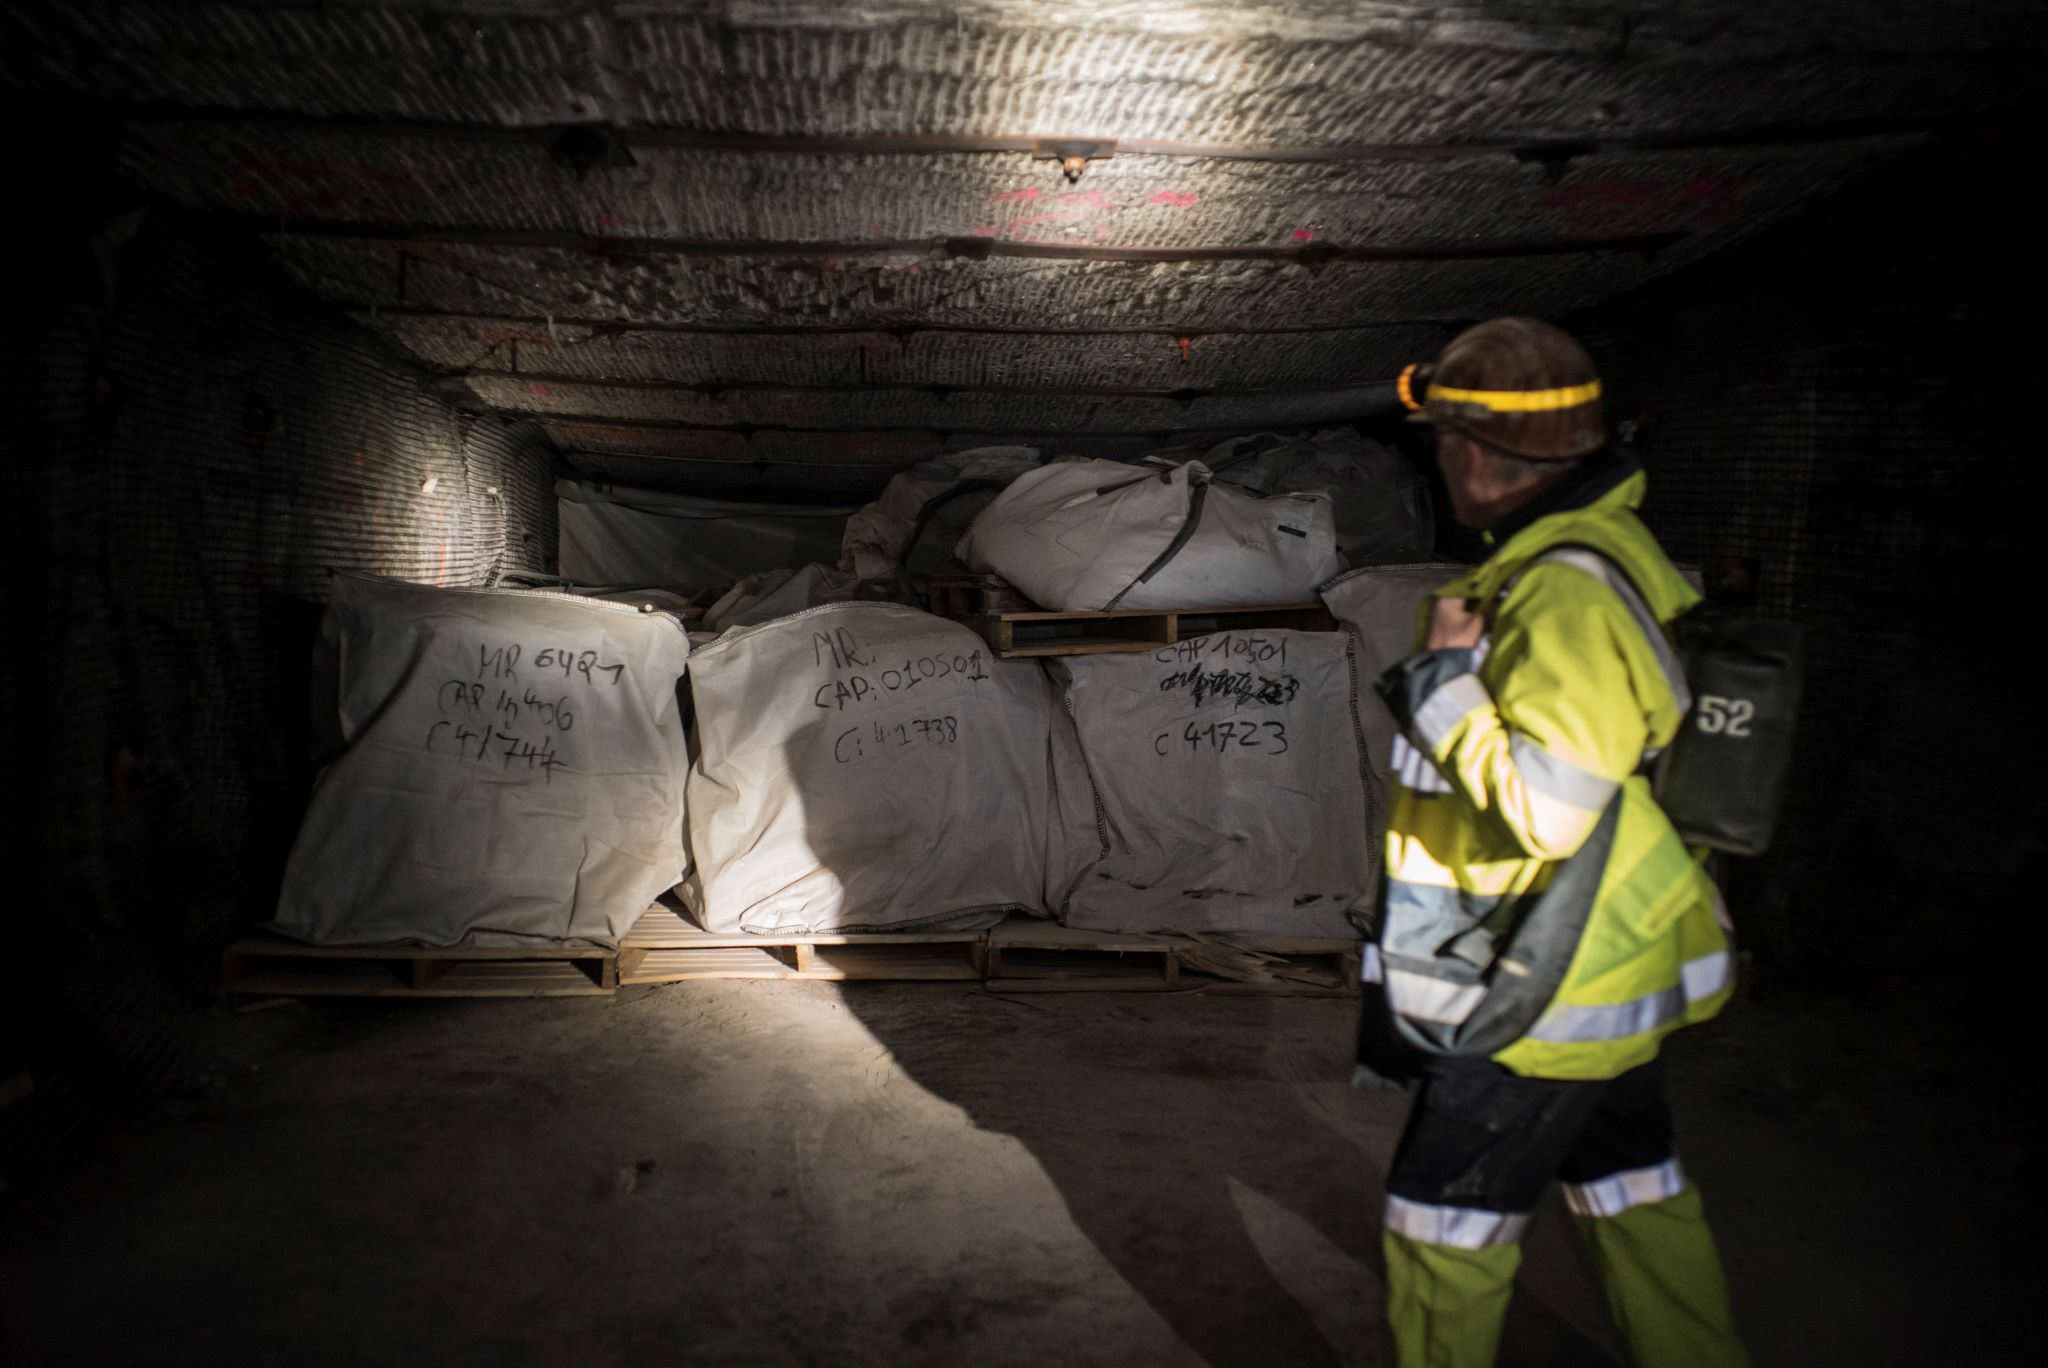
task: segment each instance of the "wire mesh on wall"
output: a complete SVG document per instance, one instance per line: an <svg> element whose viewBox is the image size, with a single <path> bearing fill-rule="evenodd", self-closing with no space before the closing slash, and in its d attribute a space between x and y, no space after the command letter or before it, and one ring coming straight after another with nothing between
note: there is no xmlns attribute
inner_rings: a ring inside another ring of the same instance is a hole
<svg viewBox="0 0 2048 1368"><path fill-rule="evenodd" d="M1676 557L1702 564L1710 582L1809 626L1810 681L1788 807L1773 851L1730 872L1739 928L1760 957L1785 966L1852 970L1930 968L1929 922L2028 902L2041 881L2043 805L2029 771L2048 736L2010 661L2015 587L2024 584L2039 480L2015 396L2031 389L2030 357L2010 346L2024 320L2003 269L2026 254L2016 228L1983 218L1961 225L1951 211L1973 179L1997 174L1995 148L1973 157L1928 157L1735 255L1584 320L1584 331L1612 381L1610 418L1636 424L1651 483L1646 518Z"/></svg>
<svg viewBox="0 0 2048 1368"><path fill-rule="evenodd" d="M118 219L49 279L6 329L6 407L11 446L8 502L22 568L39 583L37 648L8 651L8 700L21 720L37 850L31 896L17 906L63 948L34 1022L36 1094L6 1117L8 1129L54 1138L102 1102L173 1068L186 1007L210 981L214 951L234 929L268 910L308 781L308 659L330 568L355 569L443 584L481 584L503 569L552 569L555 541L550 451L537 430L453 410L375 336L308 310L231 241L212 240L163 214Z"/></svg>

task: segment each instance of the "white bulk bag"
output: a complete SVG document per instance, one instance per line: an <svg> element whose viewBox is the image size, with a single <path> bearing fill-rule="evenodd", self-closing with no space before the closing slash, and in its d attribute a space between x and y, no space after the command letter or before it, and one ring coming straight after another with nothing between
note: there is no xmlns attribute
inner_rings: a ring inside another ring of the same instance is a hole
<svg viewBox="0 0 2048 1368"><path fill-rule="evenodd" d="M995 497L996 489L1040 464L1037 448L1018 446L992 446L951 453L918 464L893 476L877 500L860 508L847 522L839 565L842 570L867 578L887 576L903 568L922 575L945 573L951 566L952 551L974 516ZM934 505L933 500L962 491L942 504Z"/></svg>
<svg viewBox="0 0 2048 1368"><path fill-rule="evenodd" d="M701 621L705 629L720 632L737 627L755 625L834 602L858 601L901 601L908 597L908 588L895 578L864 579L823 565L812 565L793 570L785 569L766 571L742 579L706 610Z"/></svg>
<svg viewBox="0 0 2048 1368"><path fill-rule="evenodd" d="M699 754L690 778L691 842L696 869L685 894L706 929L785 933L990 925L1008 911L1044 913L1054 818L1049 753L1053 701L1048 681L1035 663L993 661L985 642L962 626L904 606L842 602L728 633L693 657L691 675Z"/></svg>
<svg viewBox="0 0 2048 1368"><path fill-rule="evenodd" d="M1304 493L1264 496L1212 480L1201 461L1136 465L1096 460L1051 464L1018 476L977 518L960 545L959 556L974 571L1000 575L1038 604L1055 611L1259 606L1310 601L1317 586L1339 570L1331 505L1327 495Z"/></svg>
<svg viewBox="0 0 2048 1368"><path fill-rule="evenodd" d="M1063 658L1056 663L1099 815L1100 855L1072 884L1061 919L1074 926L1125 932L1210 931L1346 936L1357 934L1348 913L1368 905L1373 892L1368 802L1351 702L1349 638L1341 632L1231 630L1146 653Z"/></svg>
<svg viewBox="0 0 2048 1368"><path fill-rule="evenodd" d="M1375 802L1383 801L1384 786L1379 779L1390 771L1398 725L1375 688L1375 682L1387 668L1415 653L1423 603L1440 587L1471 568L1451 563L1422 563L1365 568L1347 573L1323 587L1320 595L1329 611L1353 637L1358 666L1357 710L1374 781ZM1380 832L1374 831L1375 851Z"/></svg>
<svg viewBox="0 0 2048 1368"><path fill-rule="evenodd" d="M686 620L698 613L698 606L692 597L657 588L598 589L573 587L564 590L577 596L625 604L647 611L660 611L674 616L680 620Z"/></svg>
<svg viewBox="0 0 2048 1368"><path fill-rule="evenodd" d="M681 623L672 615L607 601L542 591L439 588L361 575L338 574L323 626L323 655L338 667L331 694L343 749L320 774L288 864L274 929L314 944L487 944L576 940L612 945L685 870L683 803L688 760L677 692L690 649Z"/></svg>

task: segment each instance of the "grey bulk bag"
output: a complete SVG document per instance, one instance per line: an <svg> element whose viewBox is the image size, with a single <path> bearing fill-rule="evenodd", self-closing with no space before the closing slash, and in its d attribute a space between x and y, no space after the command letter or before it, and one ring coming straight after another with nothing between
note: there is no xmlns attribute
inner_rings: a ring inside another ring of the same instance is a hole
<svg viewBox="0 0 2048 1368"><path fill-rule="evenodd" d="M1228 440L1200 457L1218 480L1261 493L1324 492L1331 496L1337 549L1350 566L1427 557L1434 543L1435 532L1427 484L1413 467L1393 449L1343 429L1332 429L1288 437L1265 433Z"/></svg>
<svg viewBox="0 0 2048 1368"><path fill-rule="evenodd" d="M563 479L556 482L562 574L573 581L593 585L657 585L690 596L707 593L764 570L793 568L831 558L846 532L854 508L738 502Z"/></svg>
<svg viewBox="0 0 2048 1368"><path fill-rule="evenodd" d="M1077 743L1071 751L1086 768L1087 786L1061 781L1060 798L1093 790L1098 854L1071 885L1061 917L1069 925L1121 932L1204 931L1319 936L1356 936L1352 914L1369 906L1374 890L1365 775L1351 700L1355 696L1349 640L1342 632L1231 630L1160 648L1156 653L1079 656L1056 661Z"/></svg>
<svg viewBox="0 0 2048 1368"><path fill-rule="evenodd" d="M321 635L335 677L315 683L332 705L320 726L337 730L341 749L319 775L288 864L273 930L316 944L590 942L611 946L685 870L683 803L688 759L677 693L690 648L676 617L614 602L547 591L440 588L356 574L337 574Z"/></svg>
<svg viewBox="0 0 2048 1368"><path fill-rule="evenodd" d="M764 571L741 580L703 612L702 628L716 632L759 624L834 602L863 601L904 601L910 595L900 577L864 579L820 564L791 569Z"/></svg>
<svg viewBox="0 0 2048 1368"><path fill-rule="evenodd" d="M861 577L876 578L907 570L923 576L948 572L952 552L975 514L993 498L995 491L1040 463L1036 447L991 446L950 453L894 474L877 500L859 509L847 523L839 564L841 569Z"/></svg>
<svg viewBox="0 0 2048 1368"><path fill-rule="evenodd" d="M1099 460L1049 464L1019 476L977 517L959 546L959 557L973 571L999 575L1048 610L1244 607L1303 602L1340 567L1329 496L1305 493L1265 496L1211 480L1209 468L1199 461L1139 465Z"/></svg>
<svg viewBox="0 0 2048 1368"><path fill-rule="evenodd" d="M1377 852L1383 823L1384 775L1390 773L1399 727L1372 684L1387 668L1413 654L1423 604L1440 587L1471 569L1455 563L1426 562L1368 567L1351 571L1323 586L1319 595L1336 621L1353 636L1361 684L1355 699L1369 768L1373 776L1372 843Z"/></svg>
<svg viewBox="0 0 2048 1368"><path fill-rule="evenodd" d="M985 642L961 625L898 605L859 602L828 605L765 624L732 630L693 656L691 679L699 752L689 782L694 872L684 895L707 930L787 933L986 926L1012 911L1042 914L1056 851L1049 751L1053 701L1047 679L1034 662L993 661Z"/></svg>

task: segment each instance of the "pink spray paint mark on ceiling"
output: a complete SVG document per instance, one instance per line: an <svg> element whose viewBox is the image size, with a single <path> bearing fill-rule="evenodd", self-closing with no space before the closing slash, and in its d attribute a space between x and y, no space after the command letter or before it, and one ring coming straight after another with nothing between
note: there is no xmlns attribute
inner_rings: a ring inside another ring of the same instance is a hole
<svg viewBox="0 0 2048 1368"><path fill-rule="evenodd" d="M1154 194L1148 203L1175 207L1192 207L1199 202L1199 195L1195 192L1163 190Z"/></svg>

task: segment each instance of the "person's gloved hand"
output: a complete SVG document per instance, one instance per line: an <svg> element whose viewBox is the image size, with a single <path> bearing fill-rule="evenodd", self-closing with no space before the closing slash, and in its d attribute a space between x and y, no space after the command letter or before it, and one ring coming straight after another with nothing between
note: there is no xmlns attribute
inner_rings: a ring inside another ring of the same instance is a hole
<svg viewBox="0 0 2048 1368"><path fill-rule="evenodd" d="M1431 650L1450 648L1475 648L1487 630L1484 614L1475 610L1471 601L1459 598L1439 597L1433 603L1425 648Z"/></svg>

